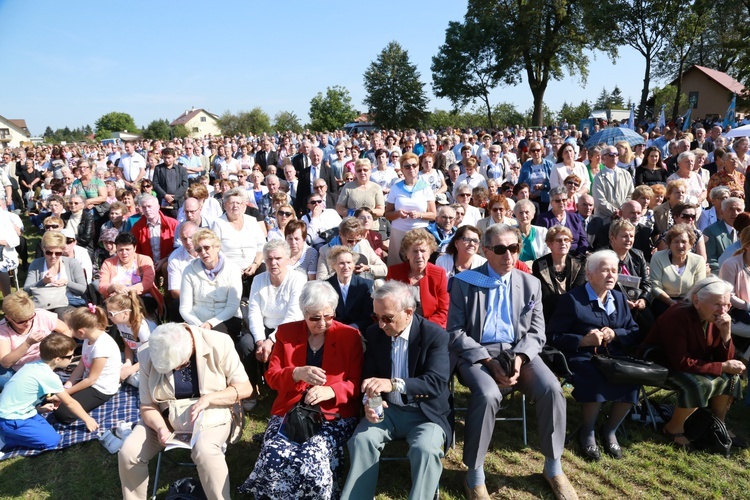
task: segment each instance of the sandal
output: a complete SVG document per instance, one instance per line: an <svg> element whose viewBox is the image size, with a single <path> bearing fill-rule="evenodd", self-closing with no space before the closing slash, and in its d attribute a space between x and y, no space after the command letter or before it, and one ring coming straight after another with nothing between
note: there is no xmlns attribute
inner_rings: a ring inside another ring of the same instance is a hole
<svg viewBox="0 0 750 500"><path fill-rule="evenodd" d="M665 426L663 428L663 433L668 437L672 439L672 444L679 449L687 451L693 451L694 449L692 444L685 435L684 433L670 433ZM688 441L687 443L681 443L676 440L682 438Z"/></svg>

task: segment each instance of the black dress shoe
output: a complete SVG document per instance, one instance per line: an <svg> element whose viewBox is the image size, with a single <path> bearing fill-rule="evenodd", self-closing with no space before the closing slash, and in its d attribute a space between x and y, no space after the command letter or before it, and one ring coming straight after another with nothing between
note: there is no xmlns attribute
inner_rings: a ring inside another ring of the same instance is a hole
<svg viewBox="0 0 750 500"><path fill-rule="evenodd" d="M594 461L598 461L601 459L601 455L599 447L595 444L593 445L585 446L581 443L581 449L585 457L589 459Z"/></svg>
<svg viewBox="0 0 750 500"><path fill-rule="evenodd" d="M622 452L621 448L618 443L611 443L604 441L603 448L606 453L613 458L618 459L622 459Z"/></svg>

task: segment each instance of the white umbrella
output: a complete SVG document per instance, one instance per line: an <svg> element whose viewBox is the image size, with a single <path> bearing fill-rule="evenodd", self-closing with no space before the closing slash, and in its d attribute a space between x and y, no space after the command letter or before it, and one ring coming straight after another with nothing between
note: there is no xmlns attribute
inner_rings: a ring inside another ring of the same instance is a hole
<svg viewBox="0 0 750 500"><path fill-rule="evenodd" d="M750 136L750 124L749 124L731 130L723 135L728 138L737 137L746 137Z"/></svg>

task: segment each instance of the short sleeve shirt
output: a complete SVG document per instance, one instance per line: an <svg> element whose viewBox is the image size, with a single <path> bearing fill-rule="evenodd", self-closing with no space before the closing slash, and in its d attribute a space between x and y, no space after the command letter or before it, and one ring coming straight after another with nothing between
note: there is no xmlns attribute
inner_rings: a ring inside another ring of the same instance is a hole
<svg viewBox="0 0 750 500"><path fill-rule="evenodd" d="M90 344L88 339L84 340L81 361L84 366L84 377L88 376L94 360L100 358L106 358L106 362L104 368L92 387L106 395L111 395L117 392L120 386L120 372L122 365L120 350L113 337L103 332L98 338L94 344Z"/></svg>
<svg viewBox="0 0 750 500"><path fill-rule="evenodd" d="M0 343L10 348L9 352L14 350L24 343L30 334L36 332L44 332L45 336L50 334L57 325L58 317L55 313L37 308L36 314L29 332L21 336L13 330L6 320L0 321ZM28 348L27 352L17 361L13 368L17 370L24 365L30 362L40 360L39 347L39 342Z"/></svg>
<svg viewBox="0 0 750 500"><path fill-rule="evenodd" d="M40 399L47 394L57 394L64 390L63 385L60 379L47 364L41 361L36 361L28 364L21 368L8 382L0 395L0 418L11 420L21 420L30 418L37 414L35 406Z"/></svg>

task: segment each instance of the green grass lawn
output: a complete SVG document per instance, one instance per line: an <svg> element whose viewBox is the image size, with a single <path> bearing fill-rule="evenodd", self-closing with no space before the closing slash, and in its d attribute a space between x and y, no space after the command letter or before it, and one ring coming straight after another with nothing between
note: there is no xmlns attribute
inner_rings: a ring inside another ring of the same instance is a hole
<svg viewBox="0 0 750 500"><path fill-rule="evenodd" d="M690 454L674 449L664 437L638 423L628 420L625 424L626 436L619 437L626 456L619 461L605 457L598 463L588 462L577 455L574 443L567 448L563 460L565 471L582 498L723 499L750 498L750 450L734 451L729 459L705 453ZM60 451L45 453L37 457L16 459L0 462L0 498L40 499L45 498L120 498L116 455L110 455L97 440ZM534 407L528 404L529 447L523 447L521 424L517 422L497 422L491 451L486 462L487 487L493 498L513 499L554 498L540 473L544 459L538 449ZM252 435L263 431L273 397L267 394L248 417L242 442L229 448L227 456L233 490L250 474L260 448L251 440ZM446 454L441 482L441 499L464 499L463 482L465 469L461 462L463 423L457 422L457 446ZM381 465L378 499L407 499L411 474L407 462L388 462ZM166 494L168 484L177 478L197 475L195 470L163 462L160 482L160 499ZM729 412L729 425L738 432L747 435L750 410L739 401ZM575 429L579 420L579 411L566 388L568 399L568 430ZM395 443L385 449L388 456L404 455L404 443ZM509 416L520 416L520 398L505 413ZM187 452L175 451L170 454L179 459L188 457ZM467 391L458 387L459 406ZM153 460L150 467L152 481L157 462ZM659 402L665 396L658 394L652 399ZM246 495L233 494L237 498L250 498Z"/></svg>

